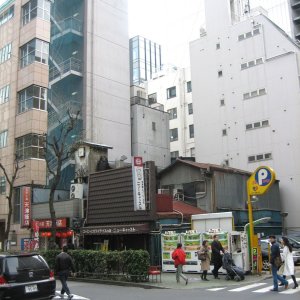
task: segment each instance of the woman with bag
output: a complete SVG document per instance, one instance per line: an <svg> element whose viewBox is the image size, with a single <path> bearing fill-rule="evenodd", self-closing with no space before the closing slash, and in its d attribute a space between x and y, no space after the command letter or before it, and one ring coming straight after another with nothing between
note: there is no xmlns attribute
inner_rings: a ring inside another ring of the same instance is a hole
<svg viewBox="0 0 300 300"><path fill-rule="evenodd" d="M298 286L294 273L294 262L292 252L292 247L289 242L289 241L286 237L282 237L282 241L281 241L284 248L283 249L283 260L284 264L283 273L283 278L286 279L286 276L291 276L292 280L293 278L294 285L293 289L296 289ZM280 286L283 284L279 284Z"/></svg>
<svg viewBox="0 0 300 300"><path fill-rule="evenodd" d="M201 271L203 271L201 275L201 279L205 281L208 281L207 277L207 273L209 269L210 271L210 259L208 246L208 242L205 240L204 240L200 249L199 254L198 252L198 257L201 261Z"/></svg>

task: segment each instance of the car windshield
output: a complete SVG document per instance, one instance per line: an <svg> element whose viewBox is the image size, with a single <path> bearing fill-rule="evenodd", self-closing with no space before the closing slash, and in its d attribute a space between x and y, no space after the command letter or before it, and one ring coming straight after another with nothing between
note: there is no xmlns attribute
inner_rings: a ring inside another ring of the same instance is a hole
<svg viewBox="0 0 300 300"><path fill-rule="evenodd" d="M41 256L37 255L33 255L35 256L27 256L11 257L7 257L5 267L5 271L10 274L17 274L25 270L36 270L45 269L46 264L44 260Z"/></svg>

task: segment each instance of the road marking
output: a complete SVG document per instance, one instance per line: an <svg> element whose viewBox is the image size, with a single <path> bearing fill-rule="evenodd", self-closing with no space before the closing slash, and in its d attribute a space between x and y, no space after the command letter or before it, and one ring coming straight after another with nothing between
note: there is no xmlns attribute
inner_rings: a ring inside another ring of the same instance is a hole
<svg viewBox="0 0 300 300"><path fill-rule="evenodd" d="M77 295L73 294L73 296L72 300L90 300L90 299ZM52 299L54 300L61 299L65 299L65 300L67 299L67 295L66 294L64 298L61 298L60 295L60 291L56 291L56 296Z"/></svg>
<svg viewBox="0 0 300 300"><path fill-rule="evenodd" d="M258 293L265 293L271 291L269 290L273 288L273 285L272 285L270 286L269 286L265 288L253 291L253 292ZM294 281L291 279L288 280L289 284L290 284ZM299 282L300 278L296 278L297 282L298 280ZM285 291L280 291L280 293L287 292Z"/></svg>
<svg viewBox="0 0 300 300"><path fill-rule="evenodd" d="M254 288L264 285L268 284L266 283L256 283L254 284L243 286L239 288L228 290L231 292L238 292Z"/></svg>
<svg viewBox="0 0 300 300"><path fill-rule="evenodd" d="M218 288L206 289L209 291L217 291L225 289L227 287L220 287L222 288Z"/></svg>
<svg viewBox="0 0 300 300"><path fill-rule="evenodd" d="M300 292L300 289L298 288L296 289L290 289L280 292L280 294L294 294Z"/></svg>

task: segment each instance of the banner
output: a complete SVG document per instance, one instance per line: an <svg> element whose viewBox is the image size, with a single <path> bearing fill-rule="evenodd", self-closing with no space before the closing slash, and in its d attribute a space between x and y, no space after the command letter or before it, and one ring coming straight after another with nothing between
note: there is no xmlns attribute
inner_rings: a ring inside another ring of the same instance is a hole
<svg viewBox="0 0 300 300"><path fill-rule="evenodd" d="M135 211L142 210L146 210L145 198L144 187L144 174L142 157L133 157L132 172L133 178L133 182L134 202L134 209Z"/></svg>
<svg viewBox="0 0 300 300"><path fill-rule="evenodd" d="M39 250L39 226L37 221L32 221L33 237L32 249L31 250L35 251Z"/></svg>
<svg viewBox="0 0 300 300"><path fill-rule="evenodd" d="M30 227L31 213L31 188L29 187L23 187L22 190L22 221L21 226L24 227Z"/></svg>

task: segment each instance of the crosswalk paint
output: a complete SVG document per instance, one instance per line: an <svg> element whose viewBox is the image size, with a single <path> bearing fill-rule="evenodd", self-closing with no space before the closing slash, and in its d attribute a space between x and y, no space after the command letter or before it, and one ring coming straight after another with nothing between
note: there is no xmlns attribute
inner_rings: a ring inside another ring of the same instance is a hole
<svg viewBox="0 0 300 300"><path fill-rule="evenodd" d="M273 288L273 285L269 286L268 287L253 291L253 292L258 293L265 293L271 291L269 290ZM294 281L291 279L288 280L289 284L290 284ZM299 279L300 281L300 278L295 279L298 281ZM284 291L280 292L280 293L284 293L282 292Z"/></svg>
<svg viewBox="0 0 300 300"><path fill-rule="evenodd" d="M77 295L73 294L73 296L72 300L90 300L90 299ZM67 296L66 294L64 298L61 298L60 295L60 291L56 291L56 295L57 294L54 298L51 298L54 300L61 299L59 300L63 299L67 300Z"/></svg>
<svg viewBox="0 0 300 300"><path fill-rule="evenodd" d="M225 289L227 287L222 287L218 288L206 289L209 291L217 291Z"/></svg>
<svg viewBox="0 0 300 300"><path fill-rule="evenodd" d="M248 285L233 289L229 290L231 292L238 292L254 288L264 285L268 284L266 283L257 283L249 285Z"/></svg>

